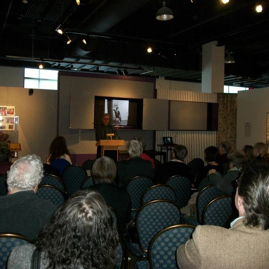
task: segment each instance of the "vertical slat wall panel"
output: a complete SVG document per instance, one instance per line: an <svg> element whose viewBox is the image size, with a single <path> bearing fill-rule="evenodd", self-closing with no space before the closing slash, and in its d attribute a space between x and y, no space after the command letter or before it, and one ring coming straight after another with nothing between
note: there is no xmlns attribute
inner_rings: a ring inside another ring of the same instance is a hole
<svg viewBox="0 0 269 269"><path fill-rule="evenodd" d="M185 162L188 162L194 158L200 158L204 159L204 149L209 146L216 145L216 131L156 131L156 140L157 144L163 144L162 138L165 136L169 136L173 137L173 141L177 144L182 144L186 146L188 150L188 155ZM208 102L217 103L217 94L212 94L196 92L175 90L166 90L158 89L157 93L158 99L163 99L183 101L204 102ZM157 146L156 150L161 150ZM168 156L168 160L171 158Z"/></svg>

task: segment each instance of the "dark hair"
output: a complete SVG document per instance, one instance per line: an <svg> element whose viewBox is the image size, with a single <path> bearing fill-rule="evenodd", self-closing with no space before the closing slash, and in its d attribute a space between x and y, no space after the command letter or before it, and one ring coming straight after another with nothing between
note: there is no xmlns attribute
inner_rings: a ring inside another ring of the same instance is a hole
<svg viewBox="0 0 269 269"><path fill-rule="evenodd" d="M183 145L176 145L173 149L173 153L175 154L175 158L180 160L183 161L186 157L188 155L188 151L186 147Z"/></svg>
<svg viewBox="0 0 269 269"><path fill-rule="evenodd" d="M49 268L97 268L99 269L114 268L116 260L115 255L115 250L118 244L118 234L111 215L110 211L101 195L92 191L90 192L81 192L69 200L61 207L57 210L48 224L43 229L39 235L35 243L38 250L44 253L45 257L49 263Z"/></svg>
<svg viewBox="0 0 269 269"><path fill-rule="evenodd" d="M217 162L219 158L219 153L218 148L214 146L209 146L211 147L207 147L204 152L205 154L205 160L208 162L213 162L213 161Z"/></svg>
<svg viewBox="0 0 269 269"><path fill-rule="evenodd" d="M68 149L67 150L67 146L65 138L62 136L57 136L51 143L49 150L49 163L50 163L54 160L64 155L65 154L69 155L70 158L70 153Z"/></svg>
<svg viewBox="0 0 269 269"><path fill-rule="evenodd" d="M245 158L247 161L250 160L254 159L256 157L253 155L253 151L254 147L250 145L245 145L242 150L245 154Z"/></svg>
<svg viewBox="0 0 269 269"><path fill-rule="evenodd" d="M233 167L236 167L238 169L242 169L243 166L245 162L245 158L243 154L241 152L237 151L234 152L229 154L228 153L227 157L230 163L232 163Z"/></svg>
<svg viewBox="0 0 269 269"><path fill-rule="evenodd" d="M242 197L246 216L244 222L246 226L254 227L261 226L266 231L269 227L269 191L268 193L269 185L269 166L258 160L254 160L247 164L238 182L238 195Z"/></svg>
<svg viewBox="0 0 269 269"><path fill-rule="evenodd" d="M91 173L92 176L95 184L106 183L113 183L116 176L117 169L114 160L113 160L109 157L104 156L104 157L99 158L94 162Z"/></svg>

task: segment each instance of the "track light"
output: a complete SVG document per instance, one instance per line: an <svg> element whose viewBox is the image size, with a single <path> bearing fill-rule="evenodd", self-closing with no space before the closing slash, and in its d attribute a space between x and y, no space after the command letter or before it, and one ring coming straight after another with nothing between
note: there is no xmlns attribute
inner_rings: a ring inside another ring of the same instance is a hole
<svg viewBox="0 0 269 269"><path fill-rule="evenodd" d="M255 6L255 10L257 13L261 13L263 10L263 6L260 4Z"/></svg>
<svg viewBox="0 0 269 269"><path fill-rule="evenodd" d="M87 44L87 40L86 39L82 39L82 42L86 45Z"/></svg>
<svg viewBox="0 0 269 269"><path fill-rule="evenodd" d="M229 0L221 0L222 3L225 4L229 3Z"/></svg>
<svg viewBox="0 0 269 269"><path fill-rule="evenodd" d="M67 37L68 39L66 43L69 45L72 41L67 35Z"/></svg>
<svg viewBox="0 0 269 269"><path fill-rule="evenodd" d="M166 21L170 20L174 18L173 13L167 6L166 8L166 3L167 2L163 1L163 5L158 11L156 15L156 19L160 21Z"/></svg>
<svg viewBox="0 0 269 269"><path fill-rule="evenodd" d="M152 53L153 52L152 47L148 47L147 50L148 53Z"/></svg>
<svg viewBox="0 0 269 269"><path fill-rule="evenodd" d="M64 33L62 29L58 28L60 29L57 29L57 33L61 35L63 35L63 33Z"/></svg>
<svg viewBox="0 0 269 269"><path fill-rule="evenodd" d="M38 69L43 69L44 67L43 63L40 63L38 67L40 68Z"/></svg>
<svg viewBox="0 0 269 269"><path fill-rule="evenodd" d="M235 60L233 56L232 57L232 52L228 52L228 54L226 58L225 59L225 63L229 64L234 63L235 63Z"/></svg>
<svg viewBox="0 0 269 269"><path fill-rule="evenodd" d="M76 0L76 4L79 5L87 5L93 2L91 1L93 0Z"/></svg>

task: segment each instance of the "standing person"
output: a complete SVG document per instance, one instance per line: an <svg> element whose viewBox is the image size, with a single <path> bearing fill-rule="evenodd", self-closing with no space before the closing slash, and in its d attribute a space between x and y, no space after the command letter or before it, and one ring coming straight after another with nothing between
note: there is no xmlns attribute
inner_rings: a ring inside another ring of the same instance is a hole
<svg viewBox="0 0 269 269"><path fill-rule="evenodd" d="M142 144L140 141L136 140L130 140L128 148L128 152L130 156L130 160L122 160L117 162L117 178L119 186L126 186L129 182L133 178L136 176L144 176L148 177L152 179L154 178L154 171L152 167L152 165L150 161L144 160L140 157L143 150Z"/></svg>
<svg viewBox="0 0 269 269"><path fill-rule="evenodd" d="M17 160L10 168L7 179L8 191L8 195L0 197L0 233L17 233L23 235L29 240L34 240L42 228L50 219L57 207L45 200L39 198L36 194L40 182L43 176L43 165L40 158L35 155L28 155Z"/></svg>
<svg viewBox="0 0 269 269"><path fill-rule="evenodd" d="M254 147L253 153L256 158L257 159L263 161L268 164L269 164L269 158L268 149L268 145L262 142L259 142L255 144Z"/></svg>
<svg viewBox="0 0 269 269"><path fill-rule="evenodd" d="M82 192L69 200L61 207L56 211L51 220L44 228L39 235L34 245L30 244L13 248L8 261L8 269L31 268L31 260L39 256L40 260L36 259L38 268L43 269L50 268L83 269L93 268L104 269L110 269L115 268L116 260L115 250L118 244L118 235L113 218L103 198L98 193L94 192L86 193Z"/></svg>
<svg viewBox="0 0 269 269"><path fill-rule="evenodd" d="M111 138L114 139L119 139L119 138L113 126L111 125L110 124L110 116L108 113L104 113L102 117L102 123L97 126L96 129L95 133L96 137L96 141L102 140L106 140L111 139L106 135L109 134L115 134L115 136ZM100 158L101 156L101 148L99 145L97 148L97 158Z"/></svg>
<svg viewBox="0 0 269 269"><path fill-rule="evenodd" d="M49 150L49 153L47 157L47 164L51 164L54 160L59 159L64 159L70 163L72 166L72 163L70 153L67 147L66 141L64 137L62 136L57 136L51 143Z"/></svg>
<svg viewBox="0 0 269 269"><path fill-rule="evenodd" d="M119 232L122 237L123 235L127 224L131 219L131 200L129 195L126 189L121 188L114 183L117 171L115 162L110 158L105 156L96 160L93 165L91 174L93 178L95 184L88 189L96 191L102 195L108 205L112 207L116 214L118 218L118 222Z"/></svg>
<svg viewBox="0 0 269 269"><path fill-rule="evenodd" d="M157 182L160 184L164 184L168 178L175 175L179 175L188 178L191 182L192 178L192 175L191 168L186 165L185 161L184 161L188 154L188 152L187 148L183 145L177 145L173 148L172 159L172 160L161 165L159 169L156 174L157 174Z"/></svg>
<svg viewBox="0 0 269 269"><path fill-rule="evenodd" d="M268 250L269 248L269 190L269 167L265 164L259 161L255 161L248 164L238 181L238 185L235 198L235 205L240 215L231 224L231 229L221 227L206 225L201 225L197 226L190 240L186 244L179 247L177 251L177 262L180 269L203 269L207 268L230 269L241 269L252 268L259 269L268 268L269 260Z"/></svg>

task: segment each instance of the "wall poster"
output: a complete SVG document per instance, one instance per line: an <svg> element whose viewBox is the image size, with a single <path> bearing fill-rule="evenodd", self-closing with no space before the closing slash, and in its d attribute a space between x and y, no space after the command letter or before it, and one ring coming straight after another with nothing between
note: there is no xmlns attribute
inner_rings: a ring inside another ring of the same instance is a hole
<svg viewBox="0 0 269 269"><path fill-rule="evenodd" d="M5 130L14 131L15 129L15 117L14 119L15 113L15 106L6 106L0 105L0 130Z"/></svg>

